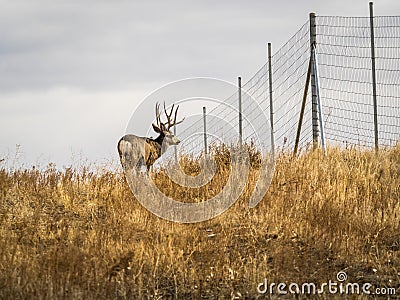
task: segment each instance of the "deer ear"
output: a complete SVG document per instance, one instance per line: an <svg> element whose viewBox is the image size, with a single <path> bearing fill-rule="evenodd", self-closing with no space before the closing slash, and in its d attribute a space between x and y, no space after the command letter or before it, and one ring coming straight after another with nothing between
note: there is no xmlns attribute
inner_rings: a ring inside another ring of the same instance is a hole
<svg viewBox="0 0 400 300"><path fill-rule="evenodd" d="M153 124L152 123L153 128L156 133L161 133L162 131L161 130L157 125Z"/></svg>

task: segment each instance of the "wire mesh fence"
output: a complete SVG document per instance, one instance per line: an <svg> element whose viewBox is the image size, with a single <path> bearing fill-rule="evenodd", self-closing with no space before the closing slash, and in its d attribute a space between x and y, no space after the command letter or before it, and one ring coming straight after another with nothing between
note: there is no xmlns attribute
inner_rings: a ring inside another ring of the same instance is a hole
<svg viewBox="0 0 400 300"><path fill-rule="evenodd" d="M373 92L371 66L371 47L370 18L318 17L319 36L318 51L321 74L321 92L325 105L325 111L327 139L336 142L354 144L371 147L374 143L373 101L372 96ZM399 77L400 67L400 17L374 17L376 64L378 123L379 145L392 145L399 139L400 127Z"/></svg>
<svg viewBox="0 0 400 300"><path fill-rule="evenodd" d="M316 33L319 81L325 136L328 144L351 145L366 147L374 147L374 108L371 61L371 17L362 17L316 16ZM298 148L304 149L313 144L312 108L311 91L304 91L310 57L310 26L308 21L271 57L272 75L272 89L274 128L274 143L278 148L293 149L295 142L303 94L307 95ZM391 17L373 17L375 50L378 139L379 146L393 145L400 140L400 15ZM266 63L242 87L243 141L262 140L265 144L270 145L270 92L268 63ZM207 134L211 143L221 141L237 141L239 129L238 106L239 91L229 97L221 104L207 114ZM184 138L203 131L203 121L200 119L178 134ZM192 140L192 144L186 145L185 152L197 152L202 150L202 136L197 140Z"/></svg>

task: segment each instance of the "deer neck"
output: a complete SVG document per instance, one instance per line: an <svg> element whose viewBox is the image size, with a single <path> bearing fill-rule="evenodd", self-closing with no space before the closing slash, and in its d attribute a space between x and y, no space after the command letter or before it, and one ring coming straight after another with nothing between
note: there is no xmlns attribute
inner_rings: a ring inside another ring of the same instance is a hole
<svg viewBox="0 0 400 300"><path fill-rule="evenodd" d="M159 146L160 156L167 151L169 144L165 142L164 144L165 135L161 134L154 140Z"/></svg>

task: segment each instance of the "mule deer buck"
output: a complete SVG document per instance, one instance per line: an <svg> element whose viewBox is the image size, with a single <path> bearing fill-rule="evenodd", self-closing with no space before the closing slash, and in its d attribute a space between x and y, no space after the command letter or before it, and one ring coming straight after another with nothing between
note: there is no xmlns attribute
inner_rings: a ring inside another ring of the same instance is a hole
<svg viewBox="0 0 400 300"><path fill-rule="evenodd" d="M165 123L161 122L160 104L156 103L156 124L152 124L154 131L160 135L155 139L128 134L121 138L118 143L118 150L121 163L124 169L134 170L133 169L139 170L145 164L148 172L150 168L155 162L159 158L165 153L169 145L178 145L181 141L171 132L171 128L183 122L184 118L178 122L176 121L179 104L174 112L174 106L173 104L169 113L168 112L164 104L164 110L167 120ZM172 119L173 112L175 117Z"/></svg>

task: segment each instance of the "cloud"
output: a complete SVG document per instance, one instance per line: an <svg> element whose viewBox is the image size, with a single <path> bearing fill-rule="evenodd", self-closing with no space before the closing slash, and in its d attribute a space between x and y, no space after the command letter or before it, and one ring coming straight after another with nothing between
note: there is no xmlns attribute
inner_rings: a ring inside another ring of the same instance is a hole
<svg viewBox="0 0 400 300"><path fill-rule="evenodd" d="M149 81L162 81L197 75L219 76L227 72L236 74L240 71L239 62L246 58L252 66L252 48L259 48L261 40L265 47L265 34L272 25L275 18L266 17L257 10L252 11L248 8L244 11L238 6L226 3L217 5L205 2L205 4L170 2L168 4L139 2L113 2L95 1L96 5L89 6L87 1L79 2L40 1L18 5L8 2L3 5L0 16L4 25L1 29L0 54L2 63L0 73L3 79L0 83L0 89L5 90L36 89L58 86L69 86L93 89L117 88Z"/></svg>
<svg viewBox="0 0 400 300"><path fill-rule="evenodd" d="M147 81L164 82L192 76L214 76L229 80L241 74L244 78L251 76L265 60L267 43L272 41L275 50L307 20L309 11L316 11L347 14L356 11L366 15L368 7L366 1L341 2L317 1L253 1L249 2L235 1L170 1L166 2L144 1L43 1L4 1L0 14L1 23L0 30L0 60L1 90L41 89L57 86L69 86L95 90L139 85Z"/></svg>

